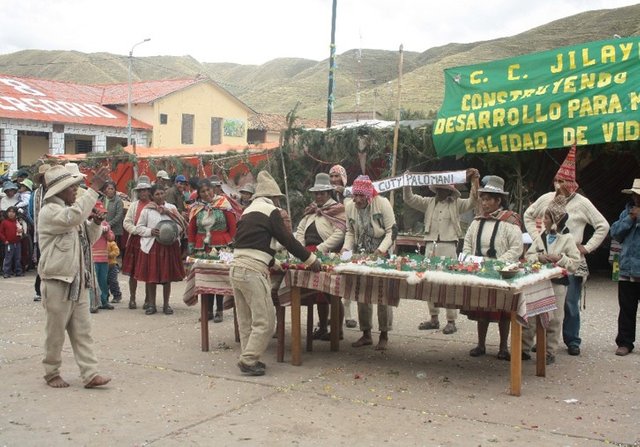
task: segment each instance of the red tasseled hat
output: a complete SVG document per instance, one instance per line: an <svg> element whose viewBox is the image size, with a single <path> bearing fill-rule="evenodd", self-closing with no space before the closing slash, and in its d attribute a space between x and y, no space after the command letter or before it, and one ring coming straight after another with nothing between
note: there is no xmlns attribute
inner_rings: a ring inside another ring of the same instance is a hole
<svg viewBox="0 0 640 447"><path fill-rule="evenodd" d="M577 146L573 145L559 169L555 177L557 179L575 183L576 179L576 147Z"/></svg>

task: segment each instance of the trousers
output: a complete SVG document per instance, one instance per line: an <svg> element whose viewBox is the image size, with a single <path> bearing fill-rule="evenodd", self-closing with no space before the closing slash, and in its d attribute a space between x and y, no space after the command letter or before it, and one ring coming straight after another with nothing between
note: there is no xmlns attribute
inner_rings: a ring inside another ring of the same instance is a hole
<svg viewBox="0 0 640 447"><path fill-rule="evenodd" d="M80 370L81 378L85 384L90 382L98 373L98 361L93 349L93 340L91 334L91 323L87 299L81 295L78 301L68 299L70 284L57 280L42 280L42 302L46 313L45 336L45 355L43 361L46 382L59 375L62 362L61 354L65 339L65 330L68 335L76 362Z"/></svg>
<svg viewBox="0 0 640 447"><path fill-rule="evenodd" d="M251 366L255 365L267 348L274 333L276 321L275 310L271 296L271 287L270 280L264 275L258 272L241 267L232 266L229 273L232 286L234 290L234 296L238 321L241 348L240 361L246 365Z"/></svg>
<svg viewBox="0 0 640 447"><path fill-rule="evenodd" d="M379 329L379 331L384 332L391 330L393 321L393 311L391 306L385 305L376 305L377 309L377 314ZM358 302L358 316L360 328L361 331L368 331L372 330L373 305Z"/></svg>

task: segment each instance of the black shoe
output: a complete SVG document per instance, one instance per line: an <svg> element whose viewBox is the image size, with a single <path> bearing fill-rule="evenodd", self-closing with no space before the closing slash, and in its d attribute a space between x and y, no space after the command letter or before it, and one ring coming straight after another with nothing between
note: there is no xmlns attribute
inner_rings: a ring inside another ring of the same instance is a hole
<svg viewBox="0 0 640 447"><path fill-rule="evenodd" d="M530 353L523 351L522 352L521 356L522 360L528 361L526 360L531 360L532 357L531 357Z"/></svg>
<svg viewBox="0 0 640 447"><path fill-rule="evenodd" d="M531 349L531 351L535 353L536 351L537 353L537 345L534 344Z"/></svg>
<svg viewBox="0 0 640 447"><path fill-rule="evenodd" d="M550 365L554 363L555 363L556 360L555 355L551 354L546 354L546 365Z"/></svg>
<svg viewBox="0 0 640 447"><path fill-rule="evenodd" d="M581 352L579 346L570 346L569 345L568 350L569 355L574 356L579 356Z"/></svg>
<svg viewBox="0 0 640 447"><path fill-rule="evenodd" d="M122 301L122 297L121 296L119 297L114 297L111 301L111 303L120 303Z"/></svg>
<svg viewBox="0 0 640 447"><path fill-rule="evenodd" d="M263 363L259 362L251 366L247 365L240 361L237 365L241 371L244 375L255 376L261 376L265 374L265 367Z"/></svg>
<svg viewBox="0 0 640 447"><path fill-rule="evenodd" d="M34 297L33 301L36 302L41 301L41 295L37 294Z"/></svg>
<svg viewBox="0 0 640 447"><path fill-rule="evenodd" d="M90 310L90 314L91 312L93 314L98 313L98 307L91 307Z"/></svg>
<svg viewBox="0 0 640 447"><path fill-rule="evenodd" d="M99 307L99 309L104 310L113 310L114 308L115 307L108 303L104 304L101 304Z"/></svg>
<svg viewBox="0 0 640 447"><path fill-rule="evenodd" d="M215 323L219 323L223 322L223 312L221 311L216 311L213 317L213 322Z"/></svg>

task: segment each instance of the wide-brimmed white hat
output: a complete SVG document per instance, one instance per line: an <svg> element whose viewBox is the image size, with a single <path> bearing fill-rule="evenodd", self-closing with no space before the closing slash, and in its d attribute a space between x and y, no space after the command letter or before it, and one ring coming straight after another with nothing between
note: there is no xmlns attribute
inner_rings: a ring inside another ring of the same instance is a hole
<svg viewBox="0 0 640 447"><path fill-rule="evenodd" d="M161 170L156 173L156 178L161 178L165 180L170 180L170 177L166 171L162 170Z"/></svg>
<svg viewBox="0 0 640 447"><path fill-rule="evenodd" d="M487 193L498 194L503 195L508 197L509 193L504 191L504 179L498 176L490 175L483 178L484 181L486 178L486 183L483 187L478 189L478 193Z"/></svg>
<svg viewBox="0 0 640 447"><path fill-rule="evenodd" d="M134 190L149 189L152 187L149 177L145 175L141 175L143 176L139 176L138 181L134 189Z"/></svg>
<svg viewBox="0 0 640 447"><path fill-rule="evenodd" d="M44 199L47 199L53 197L71 186L76 185L84 181L84 177L74 175L67 169L63 166L57 165L52 167L45 172L45 181L47 185L47 191Z"/></svg>
<svg viewBox="0 0 640 447"><path fill-rule="evenodd" d="M86 177L86 174L81 173L79 169L79 166L75 163L69 162L71 163L66 163L64 166L72 175L77 176Z"/></svg>
<svg viewBox="0 0 640 447"><path fill-rule="evenodd" d="M634 179L632 187L628 189L624 189L623 188L622 193L626 194L630 194L634 193L640 195L640 178L635 178L637 179Z"/></svg>
<svg viewBox="0 0 640 447"><path fill-rule="evenodd" d="M318 173L315 178L315 182L313 186L308 191L313 192L330 191L334 189L330 182L330 178L329 174L323 173Z"/></svg>

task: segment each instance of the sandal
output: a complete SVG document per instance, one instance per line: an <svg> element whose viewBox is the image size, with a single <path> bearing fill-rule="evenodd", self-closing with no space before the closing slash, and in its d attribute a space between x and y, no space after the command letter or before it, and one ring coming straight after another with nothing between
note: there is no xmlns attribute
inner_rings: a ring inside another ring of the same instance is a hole
<svg viewBox="0 0 640 447"><path fill-rule="evenodd" d="M130 300L128 306L129 309L135 309L137 308L136 301L134 300Z"/></svg>
<svg viewBox="0 0 640 447"><path fill-rule="evenodd" d="M497 357L498 360L503 360L510 361L511 358L508 350L499 350Z"/></svg>
<svg viewBox="0 0 640 447"><path fill-rule="evenodd" d="M151 315L157 313L157 309L156 306L150 305L145 309L145 314L147 315Z"/></svg>
<svg viewBox="0 0 640 447"><path fill-rule="evenodd" d="M325 341L330 341L331 339L331 332L327 332L319 338L320 340ZM339 339L339 340L343 340L344 338L343 332L341 331L340 330Z"/></svg>
<svg viewBox="0 0 640 447"><path fill-rule="evenodd" d="M486 354L486 348L477 346L476 347L472 349L469 351L469 355L473 357L477 357L482 356Z"/></svg>
<svg viewBox="0 0 640 447"><path fill-rule="evenodd" d="M174 312L172 308L168 305L164 306L163 307L163 313L166 315L172 315Z"/></svg>
<svg viewBox="0 0 640 447"><path fill-rule="evenodd" d="M435 321L429 320L431 321L425 321L419 324L418 329L421 330L426 330L439 329L440 325L439 321Z"/></svg>
<svg viewBox="0 0 640 447"><path fill-rule="evenodd" d="M315 340L321 340L323 336L324 336L329 333L328 332L327 329L321 328L318 328L314 329L312 337Z"/></svg>
<svg viewBox="0 0 640 447"><path fill-rule="evenodd" d="M223 322L223 312L221 311L216 311L212 318L214 323L218 323Z"/></svg>

